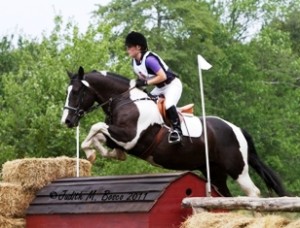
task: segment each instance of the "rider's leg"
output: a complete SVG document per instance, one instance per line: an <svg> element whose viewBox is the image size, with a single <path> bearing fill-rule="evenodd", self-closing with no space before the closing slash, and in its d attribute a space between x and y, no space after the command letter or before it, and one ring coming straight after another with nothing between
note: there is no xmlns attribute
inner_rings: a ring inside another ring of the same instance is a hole
<svg viewBox="0 0 300 228"><path fill-rule="evenodd" d="M173 130L170 133L169 138L169 142L172 143L177 143L181 141L182 132L180 124L180 120L178 115L177 110L175 106L173 106L166 110L166 112L168 117L171 122Z"/></svg>
<svg viewBox="0 0 300 228"><path fill-rule="evenodd" d="M181 81L177 78L175 78L170 84L160 88L156 87L149 93L154 96L158 96L162 94L164 95L166 101L165 102L166 109L168 109L172 106L173 106L174 104L175 108L181 96L182 92L182 85Z"/></svg>
<svg viewBox="0 0 300 228"><path fill-rule="evenodd" d="M163 93L166 99L166 109L167 109L174 105L175 106L176 106L181 96L182 92L182 85L181 81L177 78L175 78L170 84L163 87L164 89L164 93Z"/></svg>
<svg viewBox="0 0 300 228"><path fill-rule="evenodd" d="M181 81L177 78L175 78L169 85L165 86L164 93L166 101L165 102L166 109L167 115L171 122L173 129L170 134L169 137L169 141L172 143L176 143L181 141L181 137L182 133L180 124L180 120L177 111L176 106L181 96L182 90L182 85Z"/></svg>

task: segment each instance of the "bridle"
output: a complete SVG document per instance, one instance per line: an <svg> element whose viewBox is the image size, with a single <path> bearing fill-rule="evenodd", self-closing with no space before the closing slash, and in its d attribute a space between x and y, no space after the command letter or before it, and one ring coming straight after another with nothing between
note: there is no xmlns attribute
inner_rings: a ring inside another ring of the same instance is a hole
<svg viewBox="0 0 300 228"><path fill-rule="evenodd" d="M86 91L86 89L84 85L80 90L79 93L78 102L78 106L76 107L68 106L64 106L64 109L70 110L75 112L75 115L80 118L81 117L87 112L79 106L83 105L82 104Z"/></svg>
<svg viewBox="0 0 300 228"><path fill-rule="evenodd" d="M77 107L68 106L64 106L64 109L70 110L75 112L75 115L79 118L83 117L86 114L104 106L108 104L109 105L108 110L110 116L111 114L111 103L116 99L131 91L131 90L135 88L135 87L130 88L124 92L114 97L110 97L109 99L104 102L100 104L94 105L92 106L87 110L82 109L81 106L83 102L86 91L88 89L85 85L79 90L78 105ZM128 102L129 103L131 103L135 101L140 100L151 99L149 98L143 98Z"/></svg>
<svg viewBox="0 0 300 228"><path fill-rule="evenodd" d="M83 85L84 86L80 89L78 99L78 106L76 107L68 106L64 106L64 109L67 109L75 112L75 115L80 118L84 116L86 114L93 111L94 110L101 107L111 103L114 99L116 99L119 95L117 97L113 98L112 97L110 98L106 101L100 104L94 105L92 106L87 110L82 109L81 107L86 93L87 87ZM130 91L128 90L124 92L125 93ZM122 93L122 94L120 96L124 94Z"/></svg>

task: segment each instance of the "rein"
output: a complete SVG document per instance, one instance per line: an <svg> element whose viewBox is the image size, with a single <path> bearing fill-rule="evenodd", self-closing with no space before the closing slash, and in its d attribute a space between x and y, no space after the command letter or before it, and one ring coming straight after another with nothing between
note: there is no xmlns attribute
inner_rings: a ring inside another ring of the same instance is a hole
<svg viewBox="0 0 300 228"><path fill-rule="evenodd" d="M129 88L129 89L122 93L114 97L111 97L106 101L100 104L94 105L92 106L87 110L86 111L81 108L80 107L83 101L84 96L87 88L85 85L80 91L78 106L76 108L71 106L64 106L64 109L75 111L75 114L79 117L81 117L86 114L91 112L108 104L109 106L108 111L109 109L109 113L111 116L111 110L110 106L113 101L118 98L129 92L136 87ZM141 98L134 100L130 101L119 106L119 107L132 103L136 101L147 100L152 100L151 98L147 97L143 98Z"/></svg>

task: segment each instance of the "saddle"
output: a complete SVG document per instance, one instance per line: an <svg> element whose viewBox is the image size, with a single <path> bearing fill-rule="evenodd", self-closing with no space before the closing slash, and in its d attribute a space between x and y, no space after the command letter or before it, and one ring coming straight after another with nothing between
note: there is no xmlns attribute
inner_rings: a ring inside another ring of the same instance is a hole
<svg viewBox="0 0 300 228"><path fill-rule="evenodd" d="M170 125L170 121L169 121L167 116L166 113L165 102L165 98L163 97L158 97L157 102L157 106L163 118L164 122L168 125ZM194 115L194 104L189 104L182 107L178 107L177 109L179 114L183 113L189 115ZM179 115L179 116L182 121L182 115Z"/></svg>

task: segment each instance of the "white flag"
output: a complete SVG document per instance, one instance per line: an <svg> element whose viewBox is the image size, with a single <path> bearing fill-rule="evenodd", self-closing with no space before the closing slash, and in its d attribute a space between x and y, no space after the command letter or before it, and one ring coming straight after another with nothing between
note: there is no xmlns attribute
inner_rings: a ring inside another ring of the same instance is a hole
<svg viewBox="0 0 300 228"><path fill-rule="evenodd" d="M200 69L204 70L208 70L213 66L207 62L201 55L198 55L198 66L200 71Z"/></svg>

